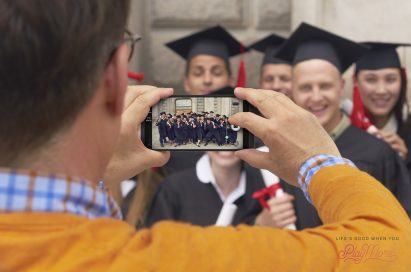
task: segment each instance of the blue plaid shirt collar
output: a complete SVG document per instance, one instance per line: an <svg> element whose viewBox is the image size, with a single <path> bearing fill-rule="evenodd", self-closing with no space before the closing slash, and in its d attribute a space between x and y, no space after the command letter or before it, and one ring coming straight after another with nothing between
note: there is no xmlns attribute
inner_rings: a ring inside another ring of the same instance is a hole
<svg viewBox="0 0 411 272"><path fill-rule="evenodd" d="M34 171L28 171L9 169L0 169L0 212L38 212L61 213L69 213L86 217L92 219L102 217L109 217L121 219L121 213L119 207L105 189L94 188L84 180L78 179L74 179L68 176L65 177L52 174L48 175L39 175Z"/></svg>

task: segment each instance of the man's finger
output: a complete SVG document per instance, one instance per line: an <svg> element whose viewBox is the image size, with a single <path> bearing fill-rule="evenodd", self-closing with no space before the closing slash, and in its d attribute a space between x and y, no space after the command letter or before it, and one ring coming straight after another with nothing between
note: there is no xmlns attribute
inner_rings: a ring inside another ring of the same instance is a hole
<svg viewBox="0 0 411 272"><path fill-rule="evenodd" d="M235 155L242 160L246 161L247 163L256 168L261 169L265 169L269 170L272 166L269 155L269 153L265 152L258 151L254 149L243 149L245 150L240 150L235 152Z"/></svg>
<svg viewBox="0 0 411 272"><path fill-rule="evenodd" d="M247 112L241 112L233 115L229 118L229 122L234 125L236 125L246 129L254 135L264 141L264 136L267 132L267 119L264 118L253 113Z"/></svg>
<svg viewBox="0 0 411 272"><path fill-rule="evenodd" d="M235 88L235 95L239 98L247 101L258 109L265 117L270 118L274 116L276 112L281 111L288 111L290 106L299 108L287 97L284 94L267 90L259 90L247 88Z"/></svg>
<svg viewBox="0 0 411 272"><path fill-rule="evenodd" d="M170 152L166 151L161 151L163 152L147 149L145 158L149 158L148 162L146 163L152 167L160 167L167 163L170 157Z"/></svg>
<svg viewBox="0 0 411 272"><path fill-rule="evenodd" d="M149 111L150 107L156 104L162 99L171 96L173 93L173 89L169 88L156 88L149 91L145 91L140 93L132 102L127 108L125 114L123 114L125 119L123 121L127 122L131 121L132 122L137 122L141 123L147 115Z"/></svg>
<svg viewBox="0 0 411 272"><path fill-rule="evenodd" d="M124 109L125 109L134 101L136 97L145 92L155 90L153 89L157 89L157 87L148 85L131 85L127 87L127 90L125 96Z"/></svg>
<svg viewBox="0 0 411 272"><path fill-rule="evenodd" d="M297 217L295 215L293 216L288 218L284 220L280 223L281 227L283 227L287 226L291 224L293 224L297 221Z"/></svg>
<svg viewBox="0 0 411 272"><path fill-rule="evenodd" d="M269 199L267 203L271 206L272 204L273 206L278 205L284 203L290 203L294 200L294 196L284 193L284 195L280 197L274 197Z"/></svg>

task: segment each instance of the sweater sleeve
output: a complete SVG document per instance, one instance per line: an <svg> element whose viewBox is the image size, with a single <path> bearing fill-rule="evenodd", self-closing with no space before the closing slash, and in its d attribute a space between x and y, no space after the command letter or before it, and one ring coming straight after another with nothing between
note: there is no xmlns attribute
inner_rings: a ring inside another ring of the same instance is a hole
<svg viewBox="0 0 411 272"><path fill-rule="evenodd" d="M129 242L118 256L115 268L119 272L138 268L142 271L269 271L277 270L282 271L411 271L411 252L408 248L411 243L411 224L405 212L393 195L378 182L367 174L347 165L337 165L323 168L314 175L308 188L309 195L325 225L315 228L299 231L241 226L234 228L210 227L204 228L170 222L156 224L153 228L140 231Z"/></svg>

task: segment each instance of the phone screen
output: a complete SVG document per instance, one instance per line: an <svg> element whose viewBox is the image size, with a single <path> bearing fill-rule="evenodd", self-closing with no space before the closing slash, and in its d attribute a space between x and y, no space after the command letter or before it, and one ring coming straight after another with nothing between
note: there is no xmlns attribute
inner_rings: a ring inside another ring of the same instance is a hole
<svg viewBox="0 0 411 272"><path fill-rule="evenodd" d="M248 106L245 102L233 96L173 96L161 101L151 109L150 113L145 122L145 144L149 147L156 150L191 150L195 151L206 150L237 150L249 147L249 140L250 136L248 132L241 128L233 125L228 121L229 117L239 112L245 111Z"/></svg>

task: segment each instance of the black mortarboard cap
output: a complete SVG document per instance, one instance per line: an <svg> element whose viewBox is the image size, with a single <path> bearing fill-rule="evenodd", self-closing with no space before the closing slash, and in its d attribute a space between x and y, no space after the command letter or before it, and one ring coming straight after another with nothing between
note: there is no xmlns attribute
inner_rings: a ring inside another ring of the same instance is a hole
<svg viewBox="0 0 411 272"><path fill-rule="evenodd" d="M342 73L347 69L368 50L367 46L357 43L332 33L313 26L303 22L291 35L278 51L276 57L292 62L293 65L306 60L315 59L320 59L325 60L333 64Z"/></svg>
<svg viewBox="0 0 411 272"><path fill-rule="evenodd" d="M262 65L269 64L290 64L290 62L281 59L276 57L275 56L278 50L281 46L286 40L286 39L282 37L275 34L270 34L270 35L248 46L248 49L253 49L258 51L264 53L264 58L262 64Z"/></svg>
<svg viewBox="0 0 411 272"><path fill-rule="evenodd" d="M237 40L221 26L217 25L217 26L206 29L184 37L166 44L166 46L185 59L188 60L197 55L209 55L219 57L227 61L231 57L241 53L242 49L242 44Z"/></svg>
<svg viewBox="0 0 411 272"><path fill-rule="evenodd" d="M388 68L401 68L401 64L396 48L400 46L411 46L411 44L399 43L393 43L371 42L362 43L370 47L370 50L366 53L357 61L356 66L356 70L374 70Z"/></svg>

